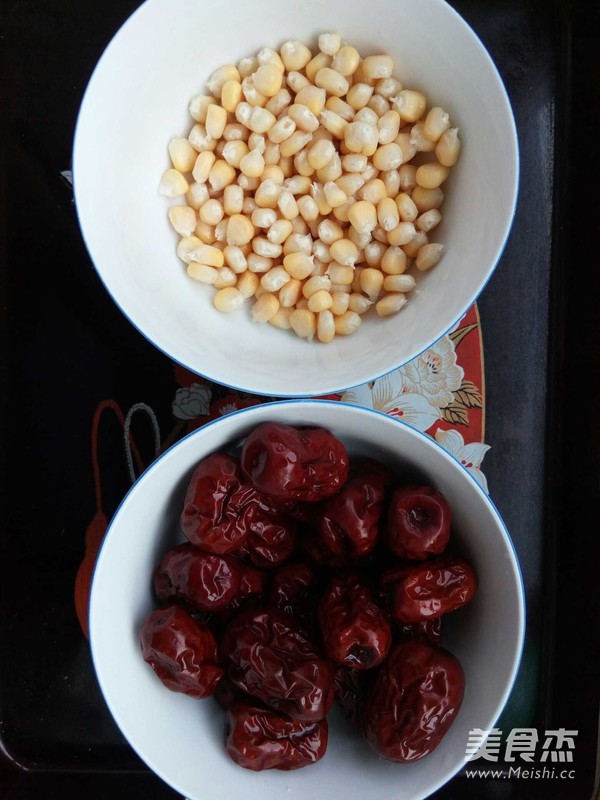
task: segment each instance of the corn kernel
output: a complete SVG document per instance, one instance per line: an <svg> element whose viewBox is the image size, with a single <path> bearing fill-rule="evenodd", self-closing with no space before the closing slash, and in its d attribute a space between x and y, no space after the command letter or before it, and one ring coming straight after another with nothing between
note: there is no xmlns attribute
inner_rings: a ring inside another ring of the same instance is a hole
<svg viewBox="0 0 600 800"><path fill-rule="evenodd" d="M268 320L269 324L273 326L283 330L287 330L291 329L291 324L289 319L291 313L289 309L280 307L278 311Z"/></svg>
<svg viewBox="0 0 600 800"><path fill-rule="evenodd" d="M278 93L267 101L265 108L270 111L273 115L278 116L284 109L288 107L292 100L292 96L286 88L281 88Z"/></svg>
<svg viewBox="0 0 600 800"><path fill-rule="evenodd" d="M319 120L311 110L305 105L298 103L294 103L287 109L287 113L291 119L293 119L299 131L312 132L316 131L319 126Z"/></svg>
<svg viewBox="0 0 600 800"><path fill-rule="evenodd" d="M395 109L399 112L401 119L407 122L415 122L422 116L426 109L427 102L425 96L420 92L412 90L402 90L392 100Z"/></svg>
<svg viewBox="0 0 600 800"><path fill-rule="evenodd" d="M320 52L305 66L305 72L306 76L311 83L315 83L315 78L320 69L331 66L332 58L324 53Z"/></svg>
<svg viewBox="0 0 600 800"><path fill-rule="evenodd" d="M444 192L439 188L428 189L418 185L413 188L411 197L416 207L420 213L426 212L433 208L438 208L442 205L444 198Z"/></svg>
<svg viewBox="0 0 600 800"><path fill-rule="evenodd" d="M189 106L189 113L196 122L205 124L207 112L209 106L217 103L217 101L214 97L207 95L196 95L191 100Z"/></svg>
<svg viewBox="0 0 600 800"><path fill-rule="evenodd" d="M340 34L336 33L324 33L319 35L318 40L318 46L320 51L330 56L334 56L338 51L340 49L342 40Z"/></svg>
<svg viewBox="0 0 600 800"><path fill-rule="evenodd" d="M401 221L397 227L387 233L387 240L391 246L403 246L408 244L412 241L416 234L416 230L413 222Z"/></svg>
<svg viewBox="0 0 600 800"><path fill-rule="evenodd" d="M269 321L279 310L279 302L276 296L270 292L266 292L260 296L253 305L251 309L252 318L254 322L265 323Z"/></svg>
<svg viewBox="0 0 600 800"><path fill-rule="evenodd" d="M228 313L239 309L243 304L245 298L239 290L233 286L220 289L215 295L213 299L214 307L221 312Z"/></svg>
<svg viewBox="0 0 600 800"><path fill-rule="evenodd" d="M340 139L344 138L345 134L345 129L350 124L338 114L327 109L320 112L320 118L321 122L326 129L333 134L335 138Z"/></svg>
<svg viewBox="0 0 600 800"><path fill-rule="evenodd" d="M336 183L329 181L324 184L324 191L326 200L329 206L333 209L347 202L348 197L343 190L338 187Z"/></svg>
<svg viewBox="0 0 600 800"><path fill-rule="evenodd" d="M285 69L284 63L278 53L269 47L263 47L257 55L258 65L269 64L273 64L279 68L283 72Z"/></svg>
<svg viewBox="0 0 600 800"><path fill-rule="evenodd" d="M187 206L174 206L169 209L168 216L173 228L180 236L187 237L191 236L194 232L197 222L195 210Z"/></svg>
<svg viewBox="0 0 600 800"><path fill-rule="evenodd" d="M237 284L237 288L244 299L248 299L254 296L260 284L260 280L257 274L250 271L246 271L239 277Z"/></svg>
<svg viewBox="0 0 600 800"><path fill-rule="evenodd" d="M349 89L347 96L347 102L356 112L367 106L373 94L374 88L366 83L354 83Z"/></svg>
<svg viewBox="0 0 600 800"><path fill-rule="evenodd" d="M296 129L296 122L287 115L279 119L268 132L268 137L270 141L275 143L280 144L291 136Z"/></svg>
<svg viewBox="0 0 600 800"><path fill-rule="evenodd" d="M333 70L337 71L343 76L347 77L353 74L358 67L361 60L358 51L352 46L344 45L335 54L331 65Z"/></svg>
<svg viewBox="0 0 600 800"><path fill-rule="evenodd" d="M418 270L423 271L429 270L439 262L442 256L444 248L442 244L434 243L427 243L420 247L416 255L415 264Z"/></svg>
<svg viewBox="0 0 600 800"><path fill-rule="evenodd" d="M307 308L296 309L290 313L290 323L292 328L297 335L302 338L313 339L316 332L316 317L314 313Z"/></svg>
<svg viewBox="0 0 600 800"><path fill-rule="evenodd" d="M322 67L316 74L314 80L316 86L325 90L329 94L338 97L344 96L348 91L349 87L349 83L345 76L333 69L326 67Z"/></svg>
<svg viewBox="0 0 600 800"><path fill-rule="evenodd" d="M185 195L189 188L189 184L183 175L175 169L168 169L163 174L159 186L158 193L169 198L173 198Z"/></svg>
<svg viewBox="0 0 600 800"><path fill-rule="evenodd" d="M435 151L436 156L441 164L446 167L451 167L456 163L460 154L461 147L461 143L458 137L458 128L451 128L444 133L439 140L436 146Z"/></svg>
<svg viewBox="0 0 600 800"><path fill-rule="evenodd" d="M295 306L302 294L302 282L295 278L290 277L289 281L282 285L278 296L281 307L287 308L291 308Z"/></svg>
<svg viewBox="0 0 600 800"><path fill-rule="evenodd" d="M294 252L286 255L283 260L283 265L284 267L292 277L301 280L306 278L312 273L314 266L313 257L300 252Z"/></svg>
<svg viewBox="0 0 600 800"><path fill-rule="evenodd" d="M361 322L361 316L352 311L348 311L343 314L334 317L335 331L336 335L350 335L356 332L360 326Z"/></svg>
<svg viewBox="0 0 600 800"><path fill-rule="evenodd" d="M254 236L255 232L254 227L248 218L239 214L234 214L229 219L227 231L227 244L239 246L244 245L250 242Z"/></svg>
<svg viewBox="0 0 600 800"><path fill-rule="evenodd" d="M290 71L301 70L307 65L312 58L312 54L309 48L302 42L292 40L284 43L280 50L280 55L286 70Z"/></svg>
<svg viewBox="0 0 600 800"><path fill-rule="evenodd" d="M385 317L390 316L396 313L406 304L407 300L406 296L401 293L391 293L382 298L375 306L376 312L380 317Z"/></svg>
<svg viewBox="0 0 600 800"><path fill-rule="evenodd" d="M215 284L219 274L217 269L207 265L194 262L190 262L187 267L187 273L189 277L199 282L211 285Z"/></svg>

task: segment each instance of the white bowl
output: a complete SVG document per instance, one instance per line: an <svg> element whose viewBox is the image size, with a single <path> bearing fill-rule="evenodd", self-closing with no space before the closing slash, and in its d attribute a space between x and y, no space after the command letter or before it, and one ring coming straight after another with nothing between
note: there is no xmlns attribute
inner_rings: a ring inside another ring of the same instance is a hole
<svg viewBox="0 0 600 800"><path fill-rule="evenodd" d="M87 247L105 286L125 314L152 343L186 367L217 382L259 394L290 397L325 394L367 382L411 360L449 330L482 291L502 252L514 216L518 179L518 147L513 116L502 81L486 49L461 17L442 0L372 0L366 5L345 0L229 0L228 4L181 0L149 0L132 15L108 46L89 83L76 128L73 171L78 215ZM435 236L447 249L438 267L418 277L418 287L401 313L383 320L371 312L357 333L325 345L300 339L292 333L251 322L248 308L224 316L212 307L212 288L193 283L174 252L178 238L167 221L168 202L156 192L162 173L169 165L166 146L173 136L187 136L193 122L187 111L190 98L200 90L214 68L293 38L314 43L319 32L337 30L362 53L389 52L394 58L397 75L405 86L424 90L431 104L443 105L459 129L464 144L462 156L447 184L444 219Z"/></svg>
<svg viewBox="0 0 600 800"><path fill-rule="evenodd" d="M509 695L520 660L524 629L523 584L512 542L492 502L459 462L429 437L381 413L346 404L323 401L289 401L250 408L212 422L184 438L154 463L131 489L114 518L99 557L93 582L90 612L91 647L99 682L113 717L136 752L166 783L193 800L218 800L242 796L251 800L305 800L309 797L336 800L415 800L426 797L450 779L464 763L469 730L492 728ZM448 733L434 752L414 765L399 765L380 760L348 722L331 713L329 747L322 762L288 774L276 771L253 773L236 766L223 751L223 712L212 699L200 701L167 690L143 660L138 642L141 622L156 605L151 588L151 575L163 552L183 539L178 523L187 481L195 464L213 451L236 444L258 424L270 420L289 424L325 426L343 440L352 455L361 454L379 458L401 473L432 483L446 496L453 513L453 536L462 554L472 563L479 580L478 594L466 608L444 619L444 646L459 658L467 675L463 706Z"/></svg>
<svg viewBox="0 0 600 800"><path fill-rule="evenodd" d="M149 0L134 13L109 44L89 83L78 120L74 150L74 181L77 209L84 238L98 273L118 306L149 340L176 361L218 383L269 396L309 396L337 391L369 381L411 360L451 328L481 292L500 258L514 215L518 180L518 145L511 107L499 75L484 46L459 15L442 0L370 0L367 5L345 0L229 0L227 4L194 0ZM444 219L434 238L445 244L445 256L436 268L417 277L418 287L401 313L383 320L370 312L357 334L325 344L298 339L294 334L251 322L248 308L224 316L212 307L213 289L192 282L175 253L177 238L167 219L168 202L156 192L163 171L168 167L167 144L173 136L187 136L192 124L187 105L215 68L291 38L314 43L319 32L337 30L362 53L387 52L394 57L397 75L406 86L424 90L430 102L446 107L464 142L463 154L447 184Z"/></svg>

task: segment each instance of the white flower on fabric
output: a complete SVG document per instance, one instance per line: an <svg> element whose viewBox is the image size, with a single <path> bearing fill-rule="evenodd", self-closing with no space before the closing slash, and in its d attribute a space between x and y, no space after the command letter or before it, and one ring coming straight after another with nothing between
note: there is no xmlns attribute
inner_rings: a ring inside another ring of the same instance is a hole
<svg viewBox="0 0 600 800"><path fill-rule="evenodd" d="M372 388L369 384L364 384L342 394L341 401L377 410L394 417L423 432L427 431L440 417L439 409L430 404L424 396L411 392L404 392L404 384L400 371L397 370L373 382Z"/></svg>
<svg viewBox="0 0 600 800"><path fill-rule="evenodd" d="M453 400L453 392L460 388L464 375L464 370L458 365L454 344L449 336L444 336L423 353L400 369L404 386L407 392L413 392L423 396L434 406L440 409L449 405Z"/></svg>
<svg viewBox="0 0 600 800"><path fill-rule="evenodd" d="M463 437L458 431L454 430L446 431L439 429L435 432L435 440L461 463L487 493L489 492L486 478L480 468L485 455L490 448L489 446L481 443L473 443L465 444Z"/></svg>
<svg viewBox="0 0 600 800"><path fill-rule="evenodd" d="M179 419L186 420L191 420L201 416L208 416L210 408L210 402L212 395L210 390L207 386L196 383L192 383L189 387L178 388L172 406L172 414Z"/></svg>

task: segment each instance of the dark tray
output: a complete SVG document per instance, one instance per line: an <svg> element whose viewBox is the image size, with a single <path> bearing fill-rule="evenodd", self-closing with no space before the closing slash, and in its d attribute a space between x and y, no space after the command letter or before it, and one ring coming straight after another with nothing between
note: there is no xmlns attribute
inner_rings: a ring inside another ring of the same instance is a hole
<svg viewBox="0 0 600 800"><path fill-rule="evenodd" d="M3 464L0 542L0 795L7 800L38 798L168 798L176 795L148 771L124 741L108 713L96 683L89 651L74 614L73 579L83 555L83 534L95 510L89 441L92 412L101 398L114 396L125 409L141 399L151 404L166 429L171 425L172 364L135 331L112 303L92 268L77 226L69 184L60 173L69 169L76 112L92 68L114 32L138 4L134 1L2 0L2 140L0 289L3 309L2 374L8 381L2 399L1 449ZM598 703L597 582L592 547L598 531L600 429L597 423L600 366L597 250L599 163L597 158L599 74L597 3L541 0L459 0L453 3L476 30L496 61L511 97L519 131L522 171L518 213L502 262L480 300L486 368L487 407L486 440L492 447L485 464L490 490L510 530L521 561L527 596L527 639L521 671L500 728L577 729L573 780L494 778L457 777L435 796L449 800L475 798L584 800L592 796L596 762ZM104 475L104 506L112 513L129 484L124 470ZM121 447L120 431L114 430L114 451Z"/></svg>

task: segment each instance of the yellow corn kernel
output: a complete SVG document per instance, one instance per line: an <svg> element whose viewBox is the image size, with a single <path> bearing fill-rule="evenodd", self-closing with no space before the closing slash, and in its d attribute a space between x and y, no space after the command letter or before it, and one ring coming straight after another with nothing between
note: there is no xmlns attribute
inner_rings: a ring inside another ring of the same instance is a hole
<svg viewBox="0 0 600 800"><path fill-rule="evenodd" d="M406 293L412 290L416 284L414 277L410 275L398 274L400 275L387 275L384 279L383 287L386 292L397 293L395 292Z"/></svg>
<svg viewBox="0 0 600 800"><path fill-rule="evenodd" d="M309 108L309 109L316 117L322 112L325 107L326 99L326 93L324 89L312 85L312 84L298 91L295 98L295 103L303 105Z"/></svg>
<svg viewBox="0 0 600 800"><path fill-rule="evenodd" d="M348 219L353 228L360 234L369 233L374 229L377 224L377 211L375 205L371 202L364 200L360 200L352 205L348 211Z"/></svg>
<svg viewBox="0 0 600 800"><path fill-rule="evenodd" d="M407 245L412 241L416 234L416 230L413 222L401 221L398 226L391 231L387 233L387 240L391 246L403 246Z"/></svg>
<svg viewBox="0 0 600 800"><path fill-rule="evenodd" d="M280 114L287 108L292 101L292 96L287 88L281 88L274 97L268 99L265 108L277 117Z"/></svg>
<svg viewBox="0 0 600 800"><path fill-rule="evenodd" d="M196 122L205 124L207 112L209 106L217 103L217 101L214 97L207 95L195 95L191 100L189 106L189 113Z"/></svg>
<svg viewBox="0 0 600 800"><path fill-rule="evenodd" d="M332 142L324 139L323 139L313 144L308 152L308 162L313 169L317 170L326 166L336 154L336 149Z"/></svg>
<svg viewBox="0 0 600 800"><path fill-rule="evenodd" d="M449 114L441 108L436 106L431 108L427 115L423 124L423 134L432 142L437 143L441 137L450 127L450 121Z"/></svg>
<svg viewBox="0 0 600 800"><path fill-rule="evenodd" d="M235 179L237 174L235 169L224 160L218 158L215 162L209 174L208 181L210 185L215 192L219 192L232 183Z"/></svg>
<svg viewBox="0 0 600 800"><path fill-rule="evenodd" d="M331 57L324 53L320 52L313 58L308 63L304 68L306 76L311 83L315 83L315 79L317 74L322 68L326 68L330 66L332 61Z"/></svg>
<svg viewBox="0 0 600 800"><path fill-rule="evenodd" d="M233 123L228 123L225 128L223 134L223 139L228 142L231 141L247 141L250 132L244 125L238 122Z"/></svg>
<svg viewBox="0 0 600 800"><path fill-rule="evenodd" d="M385 186L388 198L395 200L400 191L400 178L398 170L389 170L381 173L381 179Z"/></svg>
<svg viewBox="0 0 600 800"><path fill-rule="evenodd" d="M317 337L321 343L328 343L332 341L335 336L335 322L334 317L331 311L326 309L319 312L317 318Z"/></svg>
<svg viewBox="0 0 600 800"><path fill-rule="evenodd" d="M225 262L234 273L239 274L244 273L247 268L247 261L243 251L238 246L227 246L222 250Z"/></svg>
<svg viewBox="0 0 600 800"><path fill-rule="evenodd" d="M314 82L316 86L323 89L329 94L338 97L343 97L347 92L349 88L349 82L342 74L329 67L323 67L315 74Z"/></svg>
<svg viewBox="0 0 600 800"><path fill-rule="evenodd" d="M265 163L265 170L270 167L272 168L276 168L281 176L281 181L285 180L285 175L279 163L281 159L279 145L275 143L269 142L266 146L263 156ZM279 182L273 176L269 179ZM271 176L275 173L271 170Z"/></svg>
<svg viewBox="0 0 600 800"><path fill-rule="evenodd" d="M163 196L170 198L178 197L186 194L189 188L189 184L183 175L177 169L168 169L163 174L159 186L158 193Z"/></svg>
<svg viewBox="0 0 600 800"><path fill-rule="evenodd" d="M265 161L258 149L252 149L240 159L239 166L240 171L246 176L256 178L261 177L265 168Z"/></svg>
<svg viewBox="0 0 600 800"><path fill-rule="evenodd" d="M278 258L282 253L282 245L280 244L274 243L263 237L255 237L252 241L252 249L255 254L272 259Z"/></svg>
<svg viewBox="0 0 600 800"><path fill-rule="evenodd" d="M248 299L254 296L260 284L259 278L257 274L250 271L246 271L238 277L237 288L244 299Z"/></svg>
<svg viewBox="0 0 600 800"><path fill-rule="evenodd" d="M272 242L279 244L283 244L287 238L292 234L292 223L286 219L278 219L270 227L267 233L267 238Z"/></svg>
<svg viewBox="0 0 600 800"><path fill-rule="evenodd" d="M242 213L243 209L244 193L242 188L238 185L233 184L225 187L223 197L223 207L225 214L229 216Z"/></svg>
<svg viewBox="0 0 600 800"><path fill-rule="evenodd" d="M279 310L279 302L276 296L270 292L265 292L256 300L251 309L252 318L254 322L265 323L269 321Z"/></svg>
<svg viewBox="0 0 600 800"><path fill-rule="evenodd" d="M290 275L282 266L272 268L268 273L264 273L260 281L262 288L269 292L276 293L280 291L282 287L288 283L291 279Z"/></svg>
<svg viewBox="0 0 600 800"><path fill-rule="evenodd" d="M461 143L458 137L458 128L450 128L440 138L435 149L435 153L438 160L443 166L448 167L454 166L458 159L461 149Z"/></svg>
<svg viewBox="0 0 600 800"><path fill-rule="evenodd" d="M381 96L390 101L395 96L399 94L403 87L400 82L390 76L389 78L380 79L375 85L375 93L380 96Z"/></svg>
<svg viewBox="0 0 600 800"><path fill-rule="evenodd" d="M261 256L253 251L247 256L248 269L252 272L257 273L267 273L273 266L273 259L265 256Z"/></svg>
<svg viewBox="0 0 600 800"><path fill-rule="evenodd" d="M332 291L332 304L330 310L333 314L338 315L344 314L349 309L349 299L350 293L344 290L347 288L345 286L343 291Z"/></svg>
<svg viewBox="0 0 600 800"><path fill-rule="evenodd" d="M290 191L285 190L280 193L277 204L281 214L286 220L291 220L298 216L299 212L297 203L293 195Z"/></svg>
<svg viewBox="0 0 600 800"><path fill-rule="evenodd" d="M363 73L367 79L374 81L391 77L393 69L393 59L388 55L382 54L378 55L367 56L362 62L362 67Z"/></svg>
<svg viewBox="0 0 600 800"><path fill-rule="evenodd" d="M258 133L267 133L272 128L276 121L275 116L265 108L257 106L252 109L246 126L252 131Z"/></svg>
<svg viewBox="0 0 600 800"><path fill-rule="evenodd" d="M242 98L242 86L239 80L228 80L223 85L221 92L221 105L228 113L234 113L238 105Z"/></svg>
<svg viewBox="0 0 600 800"><path fill-rule="evenodd" d="M358 196L363 200L371 203L376 206L381 200L387 197L387 191L384 182L378 178L374 178L365 183L358 192Z"/></svg>
<svg viewBox="0 0 600 800"><path fill-rule="evenodd" d="M326 216L331 213L332 209L327 202L322 184L317 182L313 182L310 189L311 195L317 204L319 211L322 216Z"/></svg>
<svg viewBox="0 0 600 800"><path fill-rule="evenodd" d="M169 142L168 149L170 158L174 168L181 173L190 172L192 169L196 160L197 153L187 139L183 138L174 138Z"/></svg>
<svg viewBox="0 0 600 800"><path fill-rule="evenodd" d="M290 310L286 308L281 308L268 320L269 324L273 326L283 330L287 330L291 329L290 316Z"/></svg>
<svg viewBox="0 0 600 800"><path fill-rule="evenodd" d="M193 148L199 152L201 152L215 149L217 143L215 139L210 136L207 131L205 125L198 123L191 129L188 139Z"/></svg>
<svg viewBox="0 0 600 800"><path fill-rule="evenodd" d="M303 296L309 299L316 293L320 291L329 291L331 287L331 278L326 274L321 275L313 275L303 284L302 291Z"/></svg>
<svg viewBox="0 0 600 800"><path fill-rule="evenodd" d="M390 103L384 98L379 95L375 94L368 103L367 107L373 111L380 118L392 109L391 108Z"/></svg>
<svg viewBox="0 0 600 800"><path fill-rule="evenodd" d="M330 309L332 304L332 298L330 292L322 289L312 294L308 300L308 309L313 312L318 314L319 313Z"/></svg>
<svg viewBox="0 0 600 800"><path fill-rule="evenodd" d="M334 261L332 261L327 268L327 274L331 281L332 285L342 286L345 285L351 285L354 279L355 271L353 267L348 265L344 265Z"/></svg>
<svg viewBox="0 0 600 800"><path fill-rule="evenodd" d="M358 51L352 46L344 45L334 55L331 67L345 77L352 75L357 69L361 60Z"/></svg>
<svg viewBox="0 0 600 800"><path fill-rule="evenodd" d="M207 134L214 139L217 140L222 136L225 126L227 123L227 110L218 104L208 106L205 126Z"/></svg>
<svg viewBox="0 0 600 800"><path fill-rule="evenodd" d="M187 267L187 273L190 278L205 284L214 285L217 280L219 274L218 270L214 267L194 262L190 262Z"/></svg>
<svg viewBox="0 0 600 800"><path fill-rule="evenodd" d="M376 300L380 293L383 285L384 276L380 269L367 267L360 274L360 290L366 294L373 303Z"/></svg>
<svg viewBox="0 0 600 800"><path fill-rule="evenodd" d="M268 98L275 96L282 86L282 71L272 63L266 63L261 65L253 75L255 87L261 94Z"/></svg>
<svg viewBox="0 0 600 800"><path fill-rule="evenodd" d="M270 47L263 47L257 55L258 65L269 64L273 64L279 68L283 72L285 69L284 63L278 53Z"/></svg>
<svg viewBox="0 0 600 800"><path fill-rule="evenodd" d="M380 267L382 271L388 275L400 275L405 272L407 265L407 258L406 254L402 248L398 246L390 246L385 251L381 260Z"/></svg>
<svg viewBox="0 0 600 800"><path fill-rule="evenodd" d="M444 248L442 244L434 243L427 243L420 247L416 255L415 266L421 271L426 271L430 269L438 263L442 256Z"/></svg>
<svg viewBox="0 0 600 800"><path fill-rule="evenodd" d="M314 266L313 257L301 252L293 252L286 255L283 260L283 266L293 278L300 280L307 278L312 273Z"/></svg>
<svg viewBox="0 0 600 800"><path fill-rule="evenodd" d="M378 132L377 128L365 121L355 121L347 124L344 133L344 143L350 152L355 153L361 153L365 155L373 155L377 148L378 142Z"/></svg>
<svg viewBox="0 0 600 800"><path fill-rule="evenodd" d="M347 202L347 196L343 190L338 187L336 183L329 181L324 184L324 191L326 200L329 206L333 209Z"/></svg>
<svg viewBox="0 0 600 800"><path fill-rule="evenodd" d="M222 153L223 159L231 166L235 168L239 168L241 160L249 151L248 145L242 140L227 141L223 148ZM202 153L197 157L212 155L212 153ZM198 159L196 163L198 164Z"/></svg>
<svg viewBox="0 0 600 800"><path fill-rule="evenodd" d="M406 304L407 300L406 296L401 293L390 293L383 297L375 306L376 312L380 317L385 317L390 316L396 313Z"/></svg>
<svg viewBox="0 0 600 800"><path fill-rule="evenodd" d="M320 51L330 56L334 56L340 49L342 40L340 33L328 32L319 35L318 40L318 46Z"/></svg>
<svg viewBox="0 0 600 800"><path fill-rule="evenodd" d="M297 308L290 313L290 324L295 333L300 337L312 340L316 332L316 317L314 313L307 308Z"/></svg>
<svg viewBox="0 0 600 800"><path fill-rule="evenodd" d="M312 134L301 130L297 130L289 137L280 143L280 154L285 157L293 156L305 147L312 139Z"/></svg>
<svg viewBox="0 0 600 800"><path fill-rule="evenodd" d="M355 114L354 119L356 122L360 121L365 122L377 128L379 118L377 113L368 106L361 109Z"/></svg>
<svg viewBox="0 0 600 800"><path fill-rule="evenodd" d="M279 291L278 298L279 298L280 306L286 308L291 308L295 306L302 294L302 282L295 278L290 277L289 281L283 284Z"/></svg>
<svg viewBox="0 0 600 800"><path fill-rule="evenodd" d="M393 199L387 197L380 200L377 206L377 218L379 223L384 230L388 232L392 230L398 225L400 221L398 208Z"/></svg>
<svg viewBox="0 0 600 800"><path fill-rule="evenodd" d="M250 242L255 234L255 230L250 220L246 216L239 214L234 214L229 219L227 230L227 245L241 246Z"/></svg>
<svg viewBox="0 0 600 800"><path fill-rule="evenodd" d="M349 89L347 96L347 102L356 112L367 106L373 94L374 88L366 83L354 83Z"/></svg>
<svg viewBox="0 0 600 800"><path fill-rule="evenodd" d="M296 124L296 128L300 131L310 132L311 133L317 130L319 126L319 120L311 110L305 105L298 103L293 103L287 110L288 115Z"/></svg>
<svg viewBox="0 0 600 800"><path fill-rule="evenodd" d="M217 199L210 199L202 205L199 211L199 219L210 225L216 225L223 219L224 211L222 204Z"/></svg>
<svg viewBox="0 0 600 800"><path fill-rule="evenodd" d="M296 129L296 122L287 115L279 119L268 132L268 137L270 141L275 143L280 144L291 136Z"/></svg>
<svg viewBox="0 0 600 800"><path fill-rule="evenodd" d="M364 248L366 264L370 267L380 267L383 256L387 248L386 245L378 241L371 241Z"/></svg>
<svg viewBox="0 0 600 800"><path fill-rule="evenodd" d="M215 288L220 289L235 286L237 282L237 276L228 266L224 266L218 269L217 278L214 283Z"/></svg>
<svg viewBox="0 0 600 800"><path fill-rule="evenodd" d="M399 130L401 121L399 113L395 110L391 109L380 116L377 125L379 133L379 143L383 145L394 142L399 133Z"/></svg>
<svg viewBox="0 0 600 800"><path fill-rule="evenodd" d="M411 127L410 134L410 144L415 148L417 152L432 152L435 148L435 143L428 138L427 137L424 132L424 122L418 122Z"/></svg>
<svg viewBox="0 0 600 800"><path fill-rule="evenodd" d="M316 174L319 181L323 184L330 181L334 181L342 175L343 170L342 169L340 155L335 151L333 158L323 167L317 170Z"/></svg>
<svg viewBox="0 0 600 800"><path fill-rule="evenodd" d="M400 220L408 222L414 222L418 215L418 210L410 195L406 193L402 193L397 196L395 202L399 212Z"/></svg>
<svg viewBox="0 0 600 800"><path fill-rule="evenodd" d="M415 122L422 116L426 109L427 102L425 96L420 92L412 90L401 90L392 100L394 106L399 113L401 118L406 122Z"/></svg>
<svg viewBox="0 0 600 800"><path fill-rule="evenodd" d="M372 305L372 301L362 293L358 292L352 292L349 296L348 310L361 315L367 312Z"/></svg>
<svg viewBox="0 0 600 800"><path fill-rule="evenodd" d="M204 183L199 183L195 182L190 184L188 192L186 194L186 200L188 205L195 210L198 211L202 204L209 199L208 189Z"/></svg>
<svg viewBox="0 0 600 800"><path fill-rule="evenodd" d="M238 177L237 182L240 187L242 187L245 192L255 192L260 184L261 178L252 178L241 173Z"/></svg>
<svg viewBox="0 0 600 800"><path fill-rule="evenodd" d="M280 49L280 56L286 70L291 71L298 71L303 69L309 62L312 58L312 54L310 50L306 45L298 41L292 40L284 43Z"/></svg>
<svg viewBox="0 0 600 800"><path fill-rule="evenodd" d="M233 64L227 64L214 71L207 82L207 85L210 91L215 97L219 97L221 94L222 88L225 83L230 80L235 80L239 82L241 78L240 74L237 69Z"/></svg>
<svg viewBox="0 0 600 800"><path fill-rule="evenodd" d="M269 228L277 219L277 213L274 209L257 207L252 211L251 220L255 228Z"/></svg>
<svg viewBox="0 0 600 800"><path fill-rule="evenodd" d="M321 241L327 245L331 245L334 242L344 238L344 233L340 225L332 219L325 219L320 222L318 226L318 236Z"/></svg>
<svg viewBox="0 0 600 800"><path fill-rule="evenodd" d="M297 200L297 204L300 214L305 221L310 223L316 220L319 216L319 210L317 205L313 198L309 195L304 195Z"/></svg>
<svg viewBox="0 0 600 800"><path fill-rule="evenodd" d="M339 97L332 94L326 101L325 108L336 113L344 119L349 122L353 120L355 111L350 105Z"/></svg>
<svg viewBox="0 0 600 800"><path fill-rule="evenodd" d="M396 143L392 143L381 145L372 156L373 164L378 170L385 171L396 169L402 164L404 157L402 148Z"/></svg>
<svg viewBox="0 0 600 800"><path fill-rule="evenodd" d="M411 197L416 207L421 214L433 208L438 208L442 205L444 198L444 192L439 188L428 189L418 185L413 188Z"/></svg>
<svg viewBox="0 0 600 800"><path fill-rule="evenodd" d="M172 206L168 212L168 217L174 230L181 236L186 237L190 237L194 232L197 222L196 214L194 209L187 206Z"/></svg>
<svg viewBox="0 0 600 800"><path fill-rule="evenodd" d="M343 139L345 135L345 129L350 124L338 114L332 111L326 109L320 112L320 119L323 126L338 139Z"/></svg>
<svg viewBox="0 0 600 800"><path fill-rule="evenodd" d="M357 331L361 323L361 319L360 315L352 311L346 311L345 313L334 317L335 331L336 335L351 335Z"/></svg>
<svg viewBox="0 0 600 800"><path fill-rule="evenodd" d="M417 154L417 148L412 136L412 132L406 130L402 130L395 139L395 143L400 146L403 154L404 162L409 161Z"/></svg>
<svg viewBox="0 0 600 800"><path fill-rule="evenodd" d="M221 312L228 313L239 309L243 304L245 298L238 288L230 285L229 287L223 288L216 292L213 299L214 307Z"/></svg>
<svg viewBox="0 0 600 800"><path fill-rule="evenodd" d="M434 208L424 213L416 219L415 225L417 229L427 233L435 227L441 222L442 216L439 210Z"/></svg>
<svg viewBox="0 0 600 800"><path fill-rule="evenodd" d="M367 156L355 153L351 153L343 156L341 160L343 169L347 172L356 173L362 173L367 166Z"/></svg>
<svg viewBox="0 0 600 800"><path fill-rule="evenodd" d="M428 189L434 189L439 188L449 175L449 168L445 167L438 162L429 162L418 167L416 175L417 184L423 188Z"/></svg>
<svg viewBox="0 0 600 800"><path fill-rule="evenodd" d="M348 213L350 209L354 204L356 202L356 198L353 196L348 198L347 202L339 206L332 210L333 216L340 222L345 223L349 222Z"/></svg>
<svg viewBox="0 0 600 800"><path fill-rule="evenodd" d="M257 205L264 208L276 208L282 187L270 180L263 180L256 190L254 199Z"/></svg>
<svg viewBox="0 0 600 800"><path fill-rule="evenodd" d="M332 259L340 264L348 266L352 266L355 264L358 257L358 249L354 243L348 239L339 239L332 243L329 249ZM345 282L335 280L333 282Z"/></svg>
<svg viewBox="0 0 600 800"><path fill-rule="evenodd" d="M205 151L198 154L192 173L195 181L200 184L205 183L216 160L216 157L214 153L210 151Z"/></svg>
<svg viewBox="0 0 600 800"><path fill-rule="evenodd" d="M422 247L428 244L428 237L426 233L421 231L417 231L411 240L406 244L402 246L406 254L410 258L415 258Z"/></svg>
<svg viewBox="0 0 600 800"><path fill-rule="evenodd" d="M203 244L213 244L216 240L215 227L208 224L199 219L194 232L194 234Z"/></svg>

